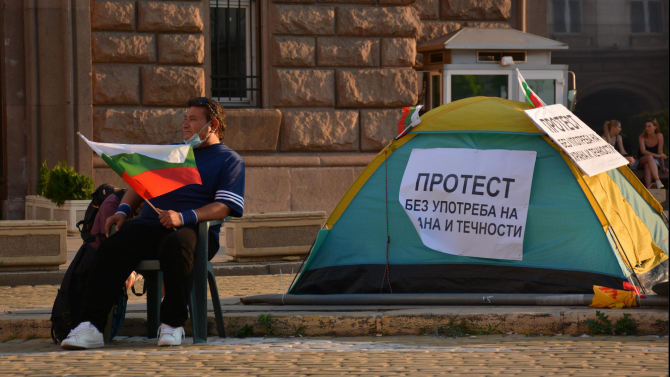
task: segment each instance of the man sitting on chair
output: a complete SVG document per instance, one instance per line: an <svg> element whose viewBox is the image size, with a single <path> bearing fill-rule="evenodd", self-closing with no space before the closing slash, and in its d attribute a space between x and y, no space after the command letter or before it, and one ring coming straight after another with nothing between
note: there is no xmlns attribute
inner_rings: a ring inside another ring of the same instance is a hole
<svg viewBox="0 0 670 377"><path fill-rule="evenodd" d="M219 103L205 97L189 99L182 127L184 142L193 146L196 163L203 185L188 185L150 200L160 213L156 213L149 205L144 205L140 217L123 227L124 220L142 203L142 198L132 189L128 189L122 200L117 213L107 220L106 233L115 223L118 231L103 242L98 249L83 297L81 322L60 345L67 349L83 349L104 347L103 334L108 314L118 298L118 294L126 279L141 260L159 259L165 290L165 295L160 308L161 325L158 334L158 346L179 345L184 337L183 326L188 317L187 307L193 282L192 273L199 222L225 218L229 215L236 217L242 217L244 204L245 168L241 157L221 142L225 133L225 111ZM219 247L218 235L221 225L210 228L208 258L212 259Z"/></svg>

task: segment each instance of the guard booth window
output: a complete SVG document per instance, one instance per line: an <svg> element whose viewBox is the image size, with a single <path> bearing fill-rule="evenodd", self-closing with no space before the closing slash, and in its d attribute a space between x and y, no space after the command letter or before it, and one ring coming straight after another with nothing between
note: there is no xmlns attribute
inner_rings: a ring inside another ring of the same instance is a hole
<svg viewBox="0 0 670 377"><path fill-rule="evenodd" d="M451 75L451 102L466 98L477 96L497 97L507 99L509 91L508 84L508 75Z"/></svg>
<svg viewBox="0 0 670 377"><path fill-rule="evenodd" d="M259 0L210 0L211 79L212 97L226 106L253 107L261 107L260 98L261 83L258 64L260 60L258 30Z"/></svg>

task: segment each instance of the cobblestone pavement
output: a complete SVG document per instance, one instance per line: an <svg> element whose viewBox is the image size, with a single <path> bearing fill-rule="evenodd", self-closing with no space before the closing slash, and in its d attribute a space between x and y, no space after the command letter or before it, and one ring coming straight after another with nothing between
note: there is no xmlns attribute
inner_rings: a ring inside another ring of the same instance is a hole
<svg viewBox="0 0 670 377"><path fill-rule="evenodd" d="M429 336L333 338L259 338L231 339L211 338L207 345L185 344L181 346L159 349L153 340L138 337L115 340L105 349L85 351L64 351L47 339L14 339L0 344L0 376L64 375L80 375L84 376L151 375L184 376L188 375L255 376L318 376L335 375L390 376L442 375L459 376L617 376L668 376L668 337L591 337L585 338L564 336L528 337L521 335L498 335L464 338L441 338Z"/></svg>
<svg viewBox="0 0 670 377"><path fill-rule="evenodd" d="M286 288L288 288L292 280L293 276L286 274L282 276L278 275L223 276L216 277L220 297L241 297L260 294L276 294L283 293L282 284L282 279ZM56 296L59 286L45 285L40 285L36 286L18 286L14 287L0 286L0 308L16 308L51 307ZM129 292L129 303L141 303L147 300L143 297L138 297ZM136 291L141 293L143 281L136 283Z"/></svg>

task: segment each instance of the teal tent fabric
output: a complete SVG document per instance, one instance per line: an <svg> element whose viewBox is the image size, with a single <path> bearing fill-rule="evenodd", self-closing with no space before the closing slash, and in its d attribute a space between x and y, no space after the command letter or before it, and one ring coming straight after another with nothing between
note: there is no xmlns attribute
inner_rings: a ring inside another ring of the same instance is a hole
<svg viewBox="0 0 670 377"><path fill-rule="evenodd" d="M477 133L433 133L418 135L390 155L388 162L389 229L391 238L389 253L390 265L417 264L476 264L498 266L513 266L590 272L617 277L625 276L612 250L610 243L588 201L562 158L557 151L536 135ZM537 152L525 235L523 260L516 261L463 257L442 253L425 247L398 200L398 189L412 148L454 148L532 150ZM384 201L385 183L385 166L381 165L358 193L331 230L316 254L310 258L309 270L327 267L364 264L386 264L386 221Z"/></svg>

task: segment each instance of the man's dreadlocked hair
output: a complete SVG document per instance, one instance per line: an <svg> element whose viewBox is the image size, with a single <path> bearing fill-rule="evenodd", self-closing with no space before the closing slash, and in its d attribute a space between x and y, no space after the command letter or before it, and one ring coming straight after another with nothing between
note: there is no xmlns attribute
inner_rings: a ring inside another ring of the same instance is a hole
<svg viewBox="0 0 670 377"><path fill-rule="evenodd" d="M206 110L206 118L208 122L214 119L217 119L219 123L217 130L217 136L222 141L225 135L226 125L226 115L225 110L222 105L215 101L209 98L205 97L196 97L190 99L187 103L187 107L198 107L202 108Z"/></svg>

